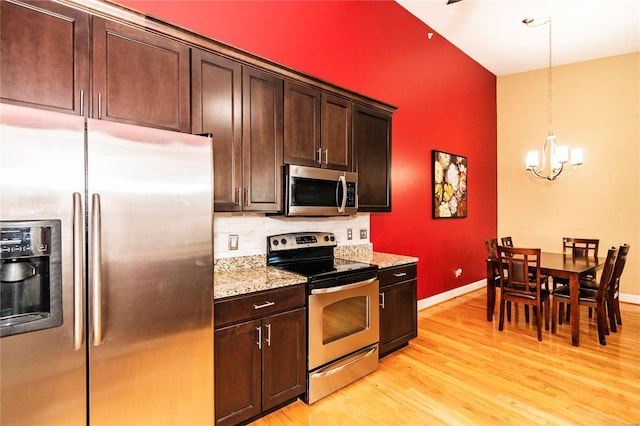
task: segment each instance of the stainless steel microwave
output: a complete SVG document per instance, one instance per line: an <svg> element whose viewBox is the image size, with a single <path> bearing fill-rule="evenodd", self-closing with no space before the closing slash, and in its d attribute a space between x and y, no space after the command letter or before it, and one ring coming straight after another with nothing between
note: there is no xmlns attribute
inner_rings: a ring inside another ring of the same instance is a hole
<svg viewBox="0 0 640 426"><path fill-rule="evenodd" d="M332 216L353 215L357 213L358 202L357 197L357 183L358 177L357 173L326 169L293 165L285 165L285 216Z"/></svg>

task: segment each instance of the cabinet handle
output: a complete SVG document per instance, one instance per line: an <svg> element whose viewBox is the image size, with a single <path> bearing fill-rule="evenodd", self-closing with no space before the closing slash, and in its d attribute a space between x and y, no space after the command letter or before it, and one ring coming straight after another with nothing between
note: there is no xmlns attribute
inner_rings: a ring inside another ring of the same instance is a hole
<svg viewBox="0 0 640 426"><path fill-rule="evenodd" d="M244 206L247 207L249 206L249 192L248 188L244 188Z"/></svg>
<svg viewBox="0 0 640 426"><path fill-rule="evenodd" d="M84 90L80 90L80 116L84 116Z"/></svg>
<svg viewBox="0 0 640 426"><path fill-rule="evenodd" d="M260 350L262 349L262 328L260 327L255 327L258 333L258 337L256 342L255 342Z"/></svg>
<svg viewBox="0 0 640 426"><path fill-rule="evenodd" d="M320 148L318 148L317 153L317 162L318 164L322 164L322 149Z"/></svg>
<svg viewBox="0 0 640 426"><path fill-rule="evenodd" d="M384 309L385 307L385 293L383 292L378 294L380 295L380 307Z"/></svg>
<svg viewBox="0 0 640 426"><path fill-rule="evenodd" d="M240 193L240 189L238 186L235 190L235 205L239 207L241 206Z"/></svg>
<svg viewBox="0 0 640 426"><path fill-rule="evenodd" d="M98 93L98 119L101 119L102 117L102 97L101 93Z"/></svg>
<svg viewBox="0 0 640 426"><path fill-rule="evenodd" d="M325 149L325 165L328 164L328 149Z"/></svg>
<svg viewBox="0 0 640 426"><path fill-rule="evenodd" d="M407 273L403 272L401 273L394 273L393 275L396 277L402 277L407 275Z"/></svg>
<svg viewBox="0 0 640 426"><path fill-rule="evenodd" d="M271 344L271 324L267 324L266 326L267 330L267 336L265 340L265 341L270 348Z"/></svg>
<svg viewBox="0 0 640 426"><path fill-rule="evenodd" d="M266 303L259 305L254 304L254 310L256 310L268 307L275 305L275 302L271 301L267 301Z"/></svg>

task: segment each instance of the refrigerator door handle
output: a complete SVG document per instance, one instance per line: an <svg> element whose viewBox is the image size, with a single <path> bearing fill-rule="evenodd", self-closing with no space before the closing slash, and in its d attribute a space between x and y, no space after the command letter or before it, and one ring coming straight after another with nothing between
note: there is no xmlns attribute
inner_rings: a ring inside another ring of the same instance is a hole
<svg viewBox="0 0 640 426"><path fill-rule="evenodd" d="M84 325L84 232L84 218L81 193L75 192L73 195L73 281L74 297L74 349L78 350L82 348L84 341L84 336L85 332Z"/></svg>
<svg viewBox="0 0 640 426"><path fill-rule="evenodd" d="M102 266L101 233L101 217L100 194L92 194L91 234L92 270L91 280L92 296L92 324L93 346L99 346L102 342L103 337L102 318L101 300L102 282Z"/></svg>

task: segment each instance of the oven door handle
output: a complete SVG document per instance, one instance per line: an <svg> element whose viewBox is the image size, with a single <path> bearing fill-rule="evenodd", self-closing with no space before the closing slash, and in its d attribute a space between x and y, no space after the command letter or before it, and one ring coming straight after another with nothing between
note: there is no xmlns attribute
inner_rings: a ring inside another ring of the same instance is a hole
<svg viewBox="0 0 640 426"><path fill-rule="evenodd" d="M376 281L377 281L377 276L368 280L355 283L332 287L315 289L311 290L312 295L333 293L341 291L351 290L369 285Z"/></svg>
<svg viewBox="0 0 640 426"><path fill-rule="evenodd" d="M344 175L340 175L338 181L336 188L336 205L341 204L338 208L338 212L343 213L345 212L346 203L347 199L347 186L346 179ZM342 200L340 203L339 198L339 188L341 184L343 191L343 195Z"/></svg>

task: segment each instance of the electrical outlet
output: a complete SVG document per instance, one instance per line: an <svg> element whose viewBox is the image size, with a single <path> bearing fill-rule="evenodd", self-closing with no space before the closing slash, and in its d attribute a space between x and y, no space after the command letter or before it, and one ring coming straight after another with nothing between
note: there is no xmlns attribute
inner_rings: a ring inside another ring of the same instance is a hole
<svg viewBox="0 0 640 426"><path fill-rule="evenodd" d="M462 274L463 271L462 268L459 268L454 271L455 275L455 278L459 278Z"/></svg>
<svg viewBox="0 0 640 426"><path fill-rule="evenodd" d="M367 239L368 233L366 228L363 228L359 230L360 235L360 239Z"/></svg>
<svg viewBox="0 0 640 426"><path fill-rule="evenodd" d="M347 240L352 240L353 236L352 230L353 229L349 228L347 230Z"/></svg>
<svg viewBox="0 0 640 426"><path fill-rule="evenodd" d="M232 234L233 235L229 235L228 244L228 249L231 250L238 250L238 235Z"/></svg>

